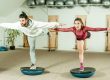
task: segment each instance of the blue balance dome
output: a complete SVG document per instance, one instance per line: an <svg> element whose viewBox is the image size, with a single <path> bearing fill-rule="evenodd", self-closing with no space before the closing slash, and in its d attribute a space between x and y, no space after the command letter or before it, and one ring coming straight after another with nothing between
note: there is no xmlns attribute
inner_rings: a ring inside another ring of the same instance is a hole
<svg viewBox="0 0 110 80"><path fill-rule="evenodd" d="M8 48L3 46L0 46L0 51L8 51Z"/></svg>
<svg viewBox="0 0 110 80"><path fill-rule="evenodd" d="M70 70L70 73L74 76L80 78L88 78L94 75L96 70L95 68L89 67L85 67L84 71L80 71L80 70L81 69L77 68Z"/></svg>
<svg viewBox="0 0 110 80"><path fill-rule="evenodd" d="M39 75L43 73L44 73L44 71L45 69L40 67L36 67L36 69L30 69L30 67L21 67L20 69L23 74L28 75Z"/></svg>

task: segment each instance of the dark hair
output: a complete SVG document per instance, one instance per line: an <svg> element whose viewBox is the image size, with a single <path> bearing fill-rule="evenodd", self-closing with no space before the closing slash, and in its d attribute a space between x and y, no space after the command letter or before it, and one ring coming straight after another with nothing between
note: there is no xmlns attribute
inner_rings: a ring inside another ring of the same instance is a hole
<svg viewBox="0 0 110 80"><path fill-rule="evenodd" d="M19 16L19 18L23 18L28 19L28 17L26 13L22 11L22 12Z"/></svg>
<svg viewBox="0 0 110 80"><path fill-rule="evenodd" d="M77 21L80 21L82 25L81 24L81 29L85 28L84 27L84 24L82 20L82 19L77 17L76 19L75 17L74 24L76 20Z"/></svg>

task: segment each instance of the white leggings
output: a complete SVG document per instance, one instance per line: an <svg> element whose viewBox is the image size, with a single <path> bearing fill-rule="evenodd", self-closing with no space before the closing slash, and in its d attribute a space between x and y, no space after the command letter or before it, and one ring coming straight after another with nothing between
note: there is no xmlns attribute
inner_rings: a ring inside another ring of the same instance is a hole
<svg viewBox="0 0 110 80"><path fill-rule="evenodd" d="M36 37L28 37L28 40L30 48L30 59L33 65L34 64L36 63L36 61L35 48L36 38Z"/></svg>

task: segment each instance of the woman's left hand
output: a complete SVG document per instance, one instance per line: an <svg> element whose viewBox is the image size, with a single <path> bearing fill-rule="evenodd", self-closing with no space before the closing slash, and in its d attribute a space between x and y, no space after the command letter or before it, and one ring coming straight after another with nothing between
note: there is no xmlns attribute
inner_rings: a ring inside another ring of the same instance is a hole
<svg viewBox="0 0 110 80"><path fill-rule="evenodd" d="M107 31L110 31L110 27L109 28L108 26Z"/></svg>

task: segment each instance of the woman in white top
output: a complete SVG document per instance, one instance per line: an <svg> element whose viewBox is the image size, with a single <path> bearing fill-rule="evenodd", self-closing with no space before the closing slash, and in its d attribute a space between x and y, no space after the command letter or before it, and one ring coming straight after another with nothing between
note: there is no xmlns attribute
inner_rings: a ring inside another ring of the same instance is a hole
<svg viewBox="0 0 110 80"><path fill-rule="evenodd" d="M32 63L30 68L32 69L36 67L35 62L36 64L35 50L35 46L36 36L40 35L45 29L46 28L51 28L56 26L60 26L59 23L55 22L40 22L29 19L27 15L25 14L27 13L22 12L19 16L19 20L21 20L15 23L0 23L0 27L6 28L9 29L13 29L18 30L22 32L26 35L28 36L28 40L30 48L30 55L31 63Z"/></svg>

